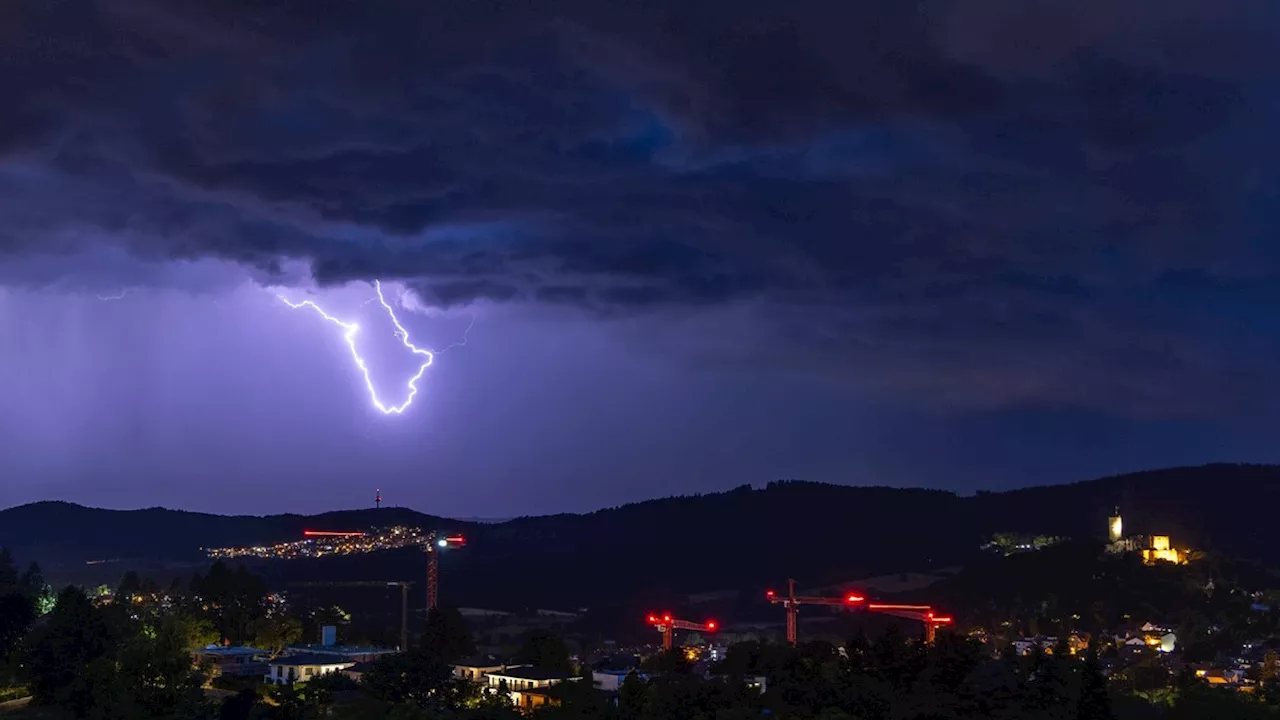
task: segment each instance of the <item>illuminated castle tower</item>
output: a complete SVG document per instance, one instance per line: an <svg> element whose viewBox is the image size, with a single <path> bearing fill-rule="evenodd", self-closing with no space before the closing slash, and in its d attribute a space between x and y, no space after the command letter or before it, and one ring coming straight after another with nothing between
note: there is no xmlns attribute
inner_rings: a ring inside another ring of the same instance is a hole
<svg viewBox="0 0 1280 720"><path fill-rule="evenodd" d="M1121 514L1117 506L1114 513L1108 520L1108 534L1109 542L1114 543L1119 542L1123 537L1123 524Z"/></svg>

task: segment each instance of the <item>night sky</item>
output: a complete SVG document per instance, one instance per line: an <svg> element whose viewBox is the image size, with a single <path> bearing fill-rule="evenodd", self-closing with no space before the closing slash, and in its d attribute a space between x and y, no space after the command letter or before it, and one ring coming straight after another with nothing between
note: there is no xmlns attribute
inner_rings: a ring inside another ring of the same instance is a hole
<svg viewBox="0 0 1280 720"><path fill-rule="evenodd" d="M1221 460L1280 462L1280 138L1280 4L1266 0L1052 0L652 0L77 1L9 0L0 16L0 507L49 498L110 507L165 506L216 512L307 512L368 505L379 487L388 503L466 518L586 510L642 499L787 478L976 491L1084 479L1122 471ZM413 343L439 351L405 413L384 415L375 408L338 327L297 302L309 299L360 330L354 338L379 395L398 405L418 365L373 292L376 278Z"/></svg>

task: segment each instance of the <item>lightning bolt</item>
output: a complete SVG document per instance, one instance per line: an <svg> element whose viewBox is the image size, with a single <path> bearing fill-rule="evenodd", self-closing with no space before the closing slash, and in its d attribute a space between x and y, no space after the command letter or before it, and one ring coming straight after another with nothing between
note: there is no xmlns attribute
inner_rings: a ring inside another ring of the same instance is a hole
<svg viewBox="0 0 1280 720"><path fill-rule="evenodd" d="M130 289L131 288L123 288L118 294L112 295L97 295L97 298L102 301L108 301L121 300L126 296Z"/></svg>
<svg viewBox="0 0 1280 720"><path fill-rule="evenodd" d="M436 354L441 354L453 348L466 346L469 334L475 323L476 316L472 315L468 325L464 331L461 340L453 343L438 351L436 351Z"/></svg>
<svg viewBox="0 0 1280 720"><path fill-rule="evenodd" d="M361 372L373 405L377 409L385 415L402 414L412 403L418 391L417 383L432 363L434 356L432 351L415 346L410 340L408 333L399 320L394 310L385 298L379 281L375 280L374 285L378 300L389 316L395 328L395 336L401 340L402 344L414 354L425 358L418 370L407 382L408 396L401 405L387 405L379 399L368 365L357 349L355 339L360 330L358 323L344 321L330 315L312 300L306 300L295 303L280 295L276 296L291 309L310 308L327 321L341 327L344 331L343 337L351 353L352 359Z"/></svg>

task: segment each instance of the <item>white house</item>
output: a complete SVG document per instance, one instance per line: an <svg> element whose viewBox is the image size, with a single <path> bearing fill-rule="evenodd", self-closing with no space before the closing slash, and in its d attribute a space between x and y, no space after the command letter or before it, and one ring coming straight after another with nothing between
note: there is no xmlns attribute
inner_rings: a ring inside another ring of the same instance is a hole
<svg viewBox="0 0 1280 720"><path fill-rule="evenodd" d="M287 655L269 661L269 672L265 678L265 683L278 685L305 682L325 674L346 670L356 665L356 661L332 655L314 653L310 654Z"/></svg>
<svg viewBox="0 0 1280 720"><path fill-rule="evenodd" d="M511 667L487 673L487 687L494 692L504 685L515 707L527 710L538 707L546 703L548 699L544 692L539 692L565 681L578 679L570 675L529 666Z"/></svg>

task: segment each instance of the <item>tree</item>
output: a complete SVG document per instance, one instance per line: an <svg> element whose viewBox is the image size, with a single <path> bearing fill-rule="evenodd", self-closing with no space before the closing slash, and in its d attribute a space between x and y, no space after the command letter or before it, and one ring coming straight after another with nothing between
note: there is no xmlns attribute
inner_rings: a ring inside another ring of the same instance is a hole
<svg viewBox="0 0 1280 720"><path fill-rule="evenodd" d="M104 658L114 649L120 638L103 614L96 610L82 591L69 586L59 593L56 604L47 621L31 640L26 663L29 687L36 703L62 706L81 716L93 705L94 699L90 682L91 677L101 678L107 671L102 667L96 667L93 677L89 672L91 664Z"/></svg>
<svg viewBox="0 0 1280 720"><path fill-rule="evenodd" d="M421 644L446 660L453 661L471 654L475 652L475 645L469 627L460 612L455 607L440 607L431 609L428 613Z"/></svg>
<svg viewBox="0 0 1280 720"><path fill-rule="evenodd" d="M40 567L34 560L28 566L21 577L19 582L22 592L32 599L37 616L42 616L52 610L54 599L50 588L44 578Z"/></svg>
<svg viewBox="0 0 1280 720"><path fill-rule="evenodd" d="M1111 720L1112 716L1109 697L1105 678L1096 651L1090 649L1080 676L1080 691L1076 715L1077 720Z"/></svg>
<svg viewBox="0 0 1280 720"><path fill-rule="evenodd" d="M123 602L132 601L132 597L142 592L143 586L142 580L136 571L129 570L124 573L119 582L115 592L118 601Z"/></svg>
<svg viewBox="0 0 1280 720"><path fill-rule="evenodd" d="M269 651L273 656L281 653L287 646L299 642L303 636L303 628L301 622L292 616L277 612L259 618L253 622L251 643L254 647Z"/></svg>
<svg viewBox="0 0 1280 720"><path fill-rule="evenodd" d="M18 584L18 576L13 556L7 547L0 546L0 592L6 589L15 588Z"/></svg>
<svg viewBox="0 0 1280 720"><path fill-rule="evenodd" d="M527 635L522 646L514 658L517 663L528 664L546 670L569 674L573 672L573 666L568 648L560 637L546 630L536 628Z"/></svg>
<svg viewBox="0 0 1280 720"><path fill-rule="evenodd" d="M9 658L36 618L35 604L26 596L12 591L6 593L0 589L0 665Z"/></svg>
<svg viewBox="0 0 1280 720"><path fill-rule="evenodd" d="M167 616L161 618L156 626L148 628L138 628L138 632L124 641L116 655L120 683L127 693L130 705L141 710L144 716L162 717L185 705L200 705L202 696L201 689L203 678L192 667L189 643L189 631L183 621Z"/></svg>
<svg viewBox="0 0 1280 720"><path fill-rule="evenodd" d="M219 720L250 720L257 701L257 694L252 688L245 688L235 695L225 699L220 708L218 716Z"/></svg>
<svg viewBox="0 0 1280 720"><path fill-rule="evenodd" d="M250 639L253 625L265 612L263 601L268 589L264 579L248 572L243 565L233 571L220 559L211 566L206 576L194 575L191 585L192 593L201 599L210 609L211 617L222 636L237 644L243 644Z"/></svg>
<svg viewBox="0 0 1280 720"><path fill-rule="evenodd" d="M627 675L619 687L618 706L621 715L624 720L637 720L645 714L647 698L647 685L634 671Z"/></svg>
<svg viewBox="0 0 1280 720"><path fill-rule="evenodd" d="M390 704L411 703L423 708L430 707L444 710L458 707L461 697L467 692L463 682L454 677L452 666L427 649L419 647L408 652L380 657L362 678L362 684L375 697Z"/></svg>

